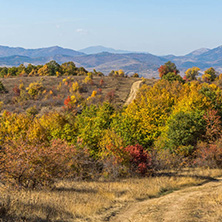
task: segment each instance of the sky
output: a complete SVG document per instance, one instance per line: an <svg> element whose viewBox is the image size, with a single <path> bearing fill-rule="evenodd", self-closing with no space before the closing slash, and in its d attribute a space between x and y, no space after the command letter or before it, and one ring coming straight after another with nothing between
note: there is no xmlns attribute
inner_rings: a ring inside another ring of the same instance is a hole
<svg viewBox="0 0 222 222"><path fill-rule="evenodd" d="M169 54L180 55L184 55L194 50L201 48L213 48L222 45L222 29L220 25L222 24L222 0L111 0L18 0L0 0L0 45L13 47L36 48L47 47L56 45L77 50L91 46L100 45L113 48L132 51L147 52L157 55L165 55Z"/></svg>

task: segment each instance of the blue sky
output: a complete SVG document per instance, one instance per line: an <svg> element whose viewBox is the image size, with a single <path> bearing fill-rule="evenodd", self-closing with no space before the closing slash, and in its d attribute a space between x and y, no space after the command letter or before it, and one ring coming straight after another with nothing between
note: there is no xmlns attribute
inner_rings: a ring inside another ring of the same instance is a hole
<svg viewBox="0 0 222 222"><path fill-rule="evenodd" d="M193 50L204 47L213 48L222 45L222 30L220 25L222 24L222 0L132 0L43 0L0 0L0 45L29 48L35 48L52 46L57 45L78 50L89 46L100 45L117 49L123 49L133 51L144 51L159 55L170 54L183 55Z"/></svg>

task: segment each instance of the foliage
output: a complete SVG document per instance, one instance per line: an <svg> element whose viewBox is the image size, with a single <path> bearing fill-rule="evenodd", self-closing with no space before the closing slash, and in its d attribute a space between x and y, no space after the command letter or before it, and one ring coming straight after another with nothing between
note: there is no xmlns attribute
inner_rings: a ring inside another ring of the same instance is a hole
<svg viewBox="0 0 222 222"><path fill-rule="evenodd" d="M83 81L83 83L88 84L92 84L93 82L92 77L88 76L87 75Z"/></svg>
<svg viewBox="0 0 222 222"><path fill-rule="evenodd" d="M104 134L100 141L99 142L99 155L101 159L108 159L112 158L113 164L115 164L125 162L124 159L127 159L127 156L123 149L124 145L124 143L121 137L112 130L108 129L106 130L104 130Z"/></svg>
<svg viewBox="0 0 222 222"><path fill-rule="evenodd" d="M210 67L209 69L205 70L204 75L202 75L202 79L205 81L210 82L214 81L216 78L217 77L216 72L214 68Z"/></svg>
<svg viewBox="0 0 222 222"><path fill-rule="evenodd" d="M153 87L143 85L140 90L135 101L129 105L126 109L113 120L113 127L118 134L122 136L127 145L137 144L138 143L146 147L151 146L155 140L160 134L164 125L170 114L172 106L174 105L177 99L180 89L181 91L182 86L180 83L176 82L171 83L165 80L157 82Z"/></svg>
<svg viewBox="0 0 222 222"><path fill-rule="evenodd" d="M206 129L205 138L208 143L212 143L219 139L221 135L222 125L221 120L221 116L219 116L217 110L208 110L204 115L203 117L206 122Z"/></svg>
<svg viewBox="0 0 222 222"><path fill-rule="evenodd" d="M180 111L172 116L171 118L170 116L167 126L166 137L166 147L170 149L173 152L180 153L186 156L190 155L193 151L193 149L197 143L199 138L200 139L205 134L205 130L206 124L203 118L203 112L199 111L193 112L186 112Z"/></svg>
<svg viewBox="0 0 222 222"><path fill-rule="evenodd" d="M36 106L32 106L34 107L29 107L26 111L27 116L34 116L38 114L38 108L37 110Z"/></svg>
<svg viewBox="0 0 222 222"><path fill-rule="evenodd" d="M186 80L191 81L192 80L196 80L196 78L199 74L200 68L196 67L192 67L192 68L187 69L185 73Z"/></svg>
<svg viewBox="0 0 222 222"><path fill-rule="evenodd" d="M10 182L21 187L30 188L35 188L38 186L48 186L52 184L56 179L61 179L71 177L78 176L83 173L82 170L82 166L87 165L84 163L86 155L87 155L84 150L77 150L73 145L69 145L65 142L61 140L53 140L49 145L44 143L40 144L30 144L23 140L15 142L10 142L4 145L0 151L1 178L3 181Z"/></svg>
<svg viewBox="0 0 222 222"><path fill-rule="evenodd" d="M198 166L206 166L212 168L221 168L222 166L222 138L219 138L218 140L211 144L209 144L202 142L198 143L196 153L195 151L196 157L196 158L194 161L194 163Z"/></svg>
<svg viewBox="0 0 222 222"><path fill-rule="evenodd" d="M105 95L105 99L110 103L112 103L115 99L115 90L112 90L110 91Z"/></svg>
<svg viewBox="0 0 222 222"><path fill-rule="evenodd" d="M80 87L78 83L79 82L73 82L72 87L71 85L70 92L73 93L79 91Z"/></svg>
<svg viewBox="0 0 222 222"><path fill-rule="evenodd" d="M163 75L162 79L166 80L170 82L177 81L183 83L184 83L184 81L181 76L174 73L174 72L170 72L165 75Z"/></svg>
<svg viewBox="0 0 222 222"><path fill-rule="evenodd" d="M152 164L151 160L151 156L147 153L141 145L137 144L133 146L127 146L125 149L126 152L129 153L130 161L130 167L132 171L140 174L143 175L147 174L148 170L151 169Z"/></svg>
<svg viewBox="0 0 222 222"><path fill-rule="evenodd" d="M27 137L29 127L32 125L32 119L24 114L8 113L10 112L5 111L0 119L0 136L1 140L0 141L0 145L8 141L15 141L21 138L24 139Z"/></svg>
<svg viewBox="0 0 222 222"><path fill-rule="evenodd" d="M77 68L73 62L66 62L61 65L61 66L55 61L53 60L43 65L39 65L35 66L29 63L27 67L25 67L22 63L20 66L16 67L9 67L11 68L5 67L0 67L0 77L19 76L61 76L66 75L64 76L71 75L87 75L88 72L83 67ZM98 71L98 75L102 75L102 73Z"/></svg>
<svg viewBox="0 0 222 222"><path fill-rule="evenodd" d="M160 78L161 78L165 75L171 72L176 73L174 74L178 74L179 72L179 70L177 69L175 64L169 61L164 64L165 65L160 66L160 68L158 70Z"/></svg>
<svg viewBox="0 0 222 222"><path fill-rule="evenodd" d="M117 71L112 70L109 74L109 76L121 77L125 77L125 75L126 77L125 72L121 69Z"/></svg>
<svg viewBox="0 0 222 222"><path fill-rule="evenodd" d="M105 103L103 104L98 106L92 105L89 107L85 107L81 114L77 116L76 120L76 124L79 126L78 129L78 137L82 140L83 144L89 147L89 151L91 154L96 156L98 154L99 148L98 144L104 134L104 130L109 128L110 126L111 121L111 117L114 111L114 109L109 103Z"/></svg>
<svg viewBox="0 0 222 222"><path fill-rule="evenodd" d="M75 95L70 96L72 97L68 96L64 101L65 108L64 106L64 108L69 111L73 111L76 110L77 99L76 99Z"/></svg>
<svg viewBox="0 0 222 222"><path fill-rule="evenodd" d="M30 86L26 88L26 89L28 93L33 99L40 95L41 95L41 94L44 90L45 89L42 84L41 82L32 82L34 83L30 83L29 85Z"/></svg>

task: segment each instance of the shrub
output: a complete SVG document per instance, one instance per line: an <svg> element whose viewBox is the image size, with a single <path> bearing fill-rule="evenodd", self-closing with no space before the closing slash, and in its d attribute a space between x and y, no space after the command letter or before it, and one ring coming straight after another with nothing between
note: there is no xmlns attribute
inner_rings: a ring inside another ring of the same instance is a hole
<svg viewBox="0 0 222 222"><path fill-rule="evenodd" d="M65 104L64 108L65 110L70 111L75 111L76 109L77 100L75 95L70 96L72 97L68 96L64 101L64 106Z"/></svg>
<svg viewBox="0 0 222 222"><path fill-rule="evenodd" d="M43 87L42 83L38 82L32 82L34 83L30 83L29 87L26 88L26 91L27 89L29 95L33 98L35 98L43 92L45 88Z"/></svg>
<svg viewBox="0 0 222 222"><path fill-rule="evenodd" d="M205 138L208 143L210 143L214 142L218 139L220 138L221 134L221 128L222 130L221 122L221 118L218 114L217 110L208 110L207 112L203 117L206 122L206 129Z"/></svg>
<svg viewBox="0 0 222 222"><path fill-rule="evenodd" d="M38 114L38 110L36 106L32 106L34 107L30 107L26 109L26 112L27 116L33 116L33 117L37 115Z"/></svg>
<svg viewBox="0 0 222 222"><path fill-rule="evenodd" d="M92 77L90 76L86 76L84 80L83 79L83 83L88 84L92 84L93 82Z"/></svg>
<svg viewBox="0 0 222 222"><path fill-rule="evenodd" d="M195 164L199 166L206 166L212 168L222 168L222 138L219 139L219 140L212 144L208 144L203 142L198 143L196 153L195 151L196 157L196 158L194 161Z"/></svg>
<svg viewBox="0 0 222 222"><path fill-rule="evenodd" d="M105 85L103 84L105 84L103 79L101 79L99 83L99 84L101 87Z"/></svg>
<svg viewBox="0 0 222 222"><path fill-rule="evenodd" d="M114 101L115 97L115 90L112 90L110 91L106 94L105 99L110 103L112 103Z"/></svg>
<svg viewBox="0 0 222 222"><path fill-rule="evenodd" d="M76 92L80 90L80 86L79 86L78 82L74 82L71 87L69 91L71 92L69 93L73 93Z"/></svg>
<svg viewBox="0 0 222 222"><path fill-rule="evenodd" d="M14 95L16 96L20 96L20 89L16 84L13 88Z"/></svg>
<svg viewBox="0 0 222 222"><path fill-rule="evenodd" d="M151 168L152 164L151 159L151 155L149 155L147 151L145 151L143 147L141 145L137 144L132 146L127 146L125 149L125 151L129 154L130 158L130 168L132 172L135 172L140 174L143 175L147 174L148 172L150 173Z"/></svg>
<svg viewBox="0 0 222 222"><path fill-rule="evenodd" d="M1 179L7 182L11 183L20 187L29 188L33 189L39 187L52 185L56 179L60 179L73 177L90 178L94 176L92 171L96 165L93 161L89 156L87 150L81 149L77 149L74 145L69 145L65 142L61 140L54 140L48 145L43 143L41 144L30 144L23 140L15 142L13 141L4 145L0 151Z"/></svg>

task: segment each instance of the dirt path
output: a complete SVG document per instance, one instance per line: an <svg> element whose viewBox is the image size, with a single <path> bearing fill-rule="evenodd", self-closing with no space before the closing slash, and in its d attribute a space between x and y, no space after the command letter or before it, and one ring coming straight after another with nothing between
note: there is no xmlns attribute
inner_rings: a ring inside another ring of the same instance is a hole
<svg viewBox="0 0 222 222"><path fill-rule="evenodd" d="M133 83L131 89L130 93L125 103L125 105L129 105L136 97L137 92L140 87L140 86L142 82L143 81L137 81Z"/></svg>
<svg viewBox="0 0 222 222"><path fill-rule="evenodd" d="M121 212L109 221L116 222L195 222L222 221L222 215L221 211L222 203L221 193L222 189L222 177L216 181L210 182L200 186L192 187L177 191L161 197L148 200L141 202L136 203L129 206L122 212ZM218 195L220 197L218 200Z"/></svg>

